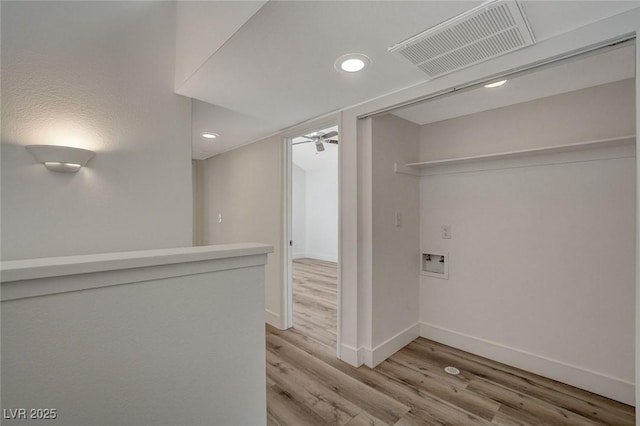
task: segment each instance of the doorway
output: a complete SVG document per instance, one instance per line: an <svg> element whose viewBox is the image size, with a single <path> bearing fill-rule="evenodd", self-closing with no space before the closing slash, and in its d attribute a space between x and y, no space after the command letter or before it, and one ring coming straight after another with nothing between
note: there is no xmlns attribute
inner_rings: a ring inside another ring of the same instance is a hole
<svg viewBox="0 0 640 426"><path fill-rule="evenodd" d="M396 255L407 247L416 253L413 269L418 273L418 304L420 336L572 385L629 404L634 404L634 360L636 214L635 45L627 41L519 72L371 117L372 174L376 179L372 193L373 235L373 294L385 294L374 300L373 328L387 326L390 316L376 322L384 308L391 310L390 293L406 304L416 295L414 286L401 287L389 277L399 277L405 269ZM399 232L406 227L419 238L410 239ZM613 264L601 253L615 253Z"/></svg>
<svg viewBox="0 0 640 426"><path fill-rule="evenodd" d="M290 154L287 162L288 174L288 220L287 226L289 247L286 265L288 270L287 279L287 296L288 326L326 346L333 349L337 348L338 288L337 278L338 264L338 159L339 139L338 126L334 125L300 135L287 141Z"/></svg>

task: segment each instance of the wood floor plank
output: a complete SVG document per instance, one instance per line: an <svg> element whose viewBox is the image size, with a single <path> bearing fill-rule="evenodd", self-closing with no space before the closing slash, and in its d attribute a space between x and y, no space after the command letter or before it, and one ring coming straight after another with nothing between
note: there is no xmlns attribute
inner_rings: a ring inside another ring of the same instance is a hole
<svg viewBox="0 0 640 426"><path fill-rule="evenodd" d="M476 376L466 370L462 369L459 375L451 375L445 372L444 368L453 364L449 359L445 361L435 358L424 356L418 352L414 352L413 346L417 342L413 342L402 350L398 352L394 358L397 361L408 367L420 372L431 375L438 380L456 386L466 386Z"/></svg>
<svg viewBox="0 0 640 426"><path fill-rule="evenodd" d="M332 262L319 261L314 259L303 258L294 260L292 264L293 327L302 331L310 337L327 346L335 348L336 342L337 317L336 313L337 297L337 265Z"/></svg>
<svg viewBox="0 0 640 426"><path fill-rule="evenodd" d="M268 415L279 424L284 425L298 425L302 426L309 425L323 425L328 424L319 416L307 407L295 401L292 395L275 385L267 389L267 405Z"/></svg>
<svg viewBox="0 0 640 426"><path fill-rule="evenodd" d="M268 376L267 374L266 384L267 382L267 387L269 387L275 384L275 383L269 374Z"/></svg>
<svg viewBox="0 0 640 426"><path fill-rule="evenodd" d="M494 418L491 424L505 426L528 426L533 425L550 426L553 425L529 413L524 412L502 405L498 412Z"/></svg>
<svg viewBox="0 0 640 426"><path fill-rule="evenodd" d="M541 422L545 422L556 425L577 426L582 425L584 426L602 424L598 422L594 422L582 416L557 406L545 402L529 395L526 395L481 378L477 378L470 383L467 388L469 390L492 399L504 406L522 415L523 422L534 418Z"/></svg>
<svg viewBox="0 0 640 426"><path fill-rule="evenodd" d="M330 424L341 425L347 424L351 419L362 412L361 408L345 399L323 384L319 383L273 353L267 351L267 374L273 377L278 386L286 391L311 409Z"/></svg>
<svg viewBox="0 0 640 426"><path fill-rule="evenodd" d="M311 355L276 336L272 336L267 343L267 349L276 354L282 359L292 364L321 383L326 383L332 390L343 398L359 406L373 416L387 423L393 424L403 415L409 411L409 407L366 385L354 378L324 363L320 362Z"/></svg>
<svg viewBox="0 0 640 426"><path fill-rule="evenodd" d="M434 351L450 355L451 359L457 359L470 361L471 363L485 366L494 371L501 371L511 375L511 377L519 377L523 379L522 381L534 383L547 387L551 386L558 392L568 395L569 397L591 401L596 400L599 405L618 410L624 411L630 414L634 413L633 407L618 402L566 384L549 379L533 373L473 354L450 347L427 339L417 339L411 344L427 348L434 355Z"/></svg>
<svg viewBox="0 0 640 426"><path fill-rule="evenodd" d="M337 359L335 347L336 331L336 263L301 258L294 263L294 328L281 331L267 325L267 425L279 426L320 425L332 424L353 426L480 425L544 426L573 425L589 426L596 425L635 426L634 408L556 381L422 338L418 338L374 369L364 367L356 368ZM450 376L443 368L450 365L460 368L460 376Z"/></svg>
<svg viewBox="0 0 640 426"><path fill-rule="evenodd" d="M373 417L369 414L363 411L358 415L351 420L346 426L390 426L389 424L385 423L380 420Z"/></svg>
<svg viewBox="0 0 640 426"><path fill-rule="evenodd" d="M389 359L378 366L377 369L387 376L417 388L435 397L452 404L464 411L475 415L486 420L491 421L499 409L500 404L489 398L476 394L465 389L466 385L460 386L451 385L439 381L437 377L426 373L417 371L410 368L394 359Z"/></svg>
<svg viewBox="0 0 640 426"><path fill-rule="evenodd" d="M427 392L400 379L385 375L380 368L372 369L365 367L355 368L335 358L335 354L298 332L292 331L281 332L275 331L281 334L283 339L293 342L293 344L316 358L321 359L329 365L355 378L364 384L383 393L409 407L415 412L419 412L428 417L433 422L440 422L447 418L464 420L465 424L488 424L489 422L441 398L431 395ZM494 409L494 403L488 399L484 401Z"/></svg>
<svg viewBox="0 0 640 426"><path fill-rule="evenodd" d="M593 421L614 425L635 425L635 414L632 407L593 394L531 373L471 354L464 352L424 339L417 339L401 352L410 354L424 362L430 362L435 367L441 367L452 364L461 370L461 376L470 377L480 377L514 390L560 407Z"/></svg>
<svg viewBox="0 0 640 426"><path fill-rule="evenodd" d="M282 426L281 423L279 423L268 411L267 416L267 426Z"/></svg>
<svg viewBox="0 0 640 426"><path fill-rule="evenodd" d="M433 419L428 418L419 412L414 410L409 412L398 421L394 426L430 426L434 424Z"/></svg>
<svg viewBox="0 0 640 426"><path fill-rule="evenodd" d="M457 410L451 410L444 405L434 404L424 408L415 407L395 424L399 426L422 425L434 426L469 425L492 425L487 421Z"/></svg>

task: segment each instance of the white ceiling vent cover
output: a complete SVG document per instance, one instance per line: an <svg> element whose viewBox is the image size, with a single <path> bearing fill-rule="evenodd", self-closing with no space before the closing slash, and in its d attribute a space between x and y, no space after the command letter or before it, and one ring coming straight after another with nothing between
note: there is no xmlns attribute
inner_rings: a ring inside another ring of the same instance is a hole
<svg viewBox="0 0 640 426"><path fill-rule="evenodd" d="M492 0L440 24L389 48L389 52L398 52L431 77L438 77L534 44L534 38L527 22L516 0Z"/></svg>

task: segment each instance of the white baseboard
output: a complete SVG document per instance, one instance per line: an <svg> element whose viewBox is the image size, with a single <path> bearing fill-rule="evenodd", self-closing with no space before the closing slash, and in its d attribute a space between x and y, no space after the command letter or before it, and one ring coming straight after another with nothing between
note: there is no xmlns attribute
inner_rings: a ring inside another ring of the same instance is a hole
<svg viewBox="0 0 640 426"><path fill-rule="evenodd" d="M314 259L331 262L337 262L337 255L330 255L318 253L306 253L306 257L309 258Z"/></svg>
<svg viewBox="0 0 640 426"><path fill-rule="evenodd" d="M430 324L420 322L420 336L450 346L546 377L622 402L635 407L635 385L631 382L587 369L511 347Z"/></svg>
<svg viewBox="0 0 640 426"><path fill-rule="evenodd" d="M420 323L415 323L378 345L372 349L368 348L364 348L364 364L371 368L373 368L385 360L399 350L420 336Z"/></svg>
<svg viewBox="0 0 640 426"><path fill-rule="evenodd" d="M265 309L265 322L272 326L282 330L284 329L280 315L273 312L267 309Z"/></svg>
<svg viewBox="0 0 640 426"><path fill-rule="evenodd" d="M361 366L364 362L364 347L356 348L346 344L340 344L340 354L339 359L353 366L357 367Z"/></svg>
<svg viewBox="0 0 640 426"><path fill-rule="evenodd" d="M305 258L307 257L306 253L295 253L292 255L292 259L300 259Z"/></svg>

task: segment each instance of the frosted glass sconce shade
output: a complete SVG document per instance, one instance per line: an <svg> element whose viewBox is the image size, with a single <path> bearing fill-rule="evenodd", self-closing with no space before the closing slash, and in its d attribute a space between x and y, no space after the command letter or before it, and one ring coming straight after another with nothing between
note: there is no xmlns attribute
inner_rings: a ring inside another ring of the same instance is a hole
<svg viewBox="0 0 640 426"><path fill-rule="evenodd" d="M26 149L35 157L38 162L42 163L50 170L58 172L76 172L90 160L95 156L95 152L85 149L61 146L47 145L27 145Z"/></svg>

